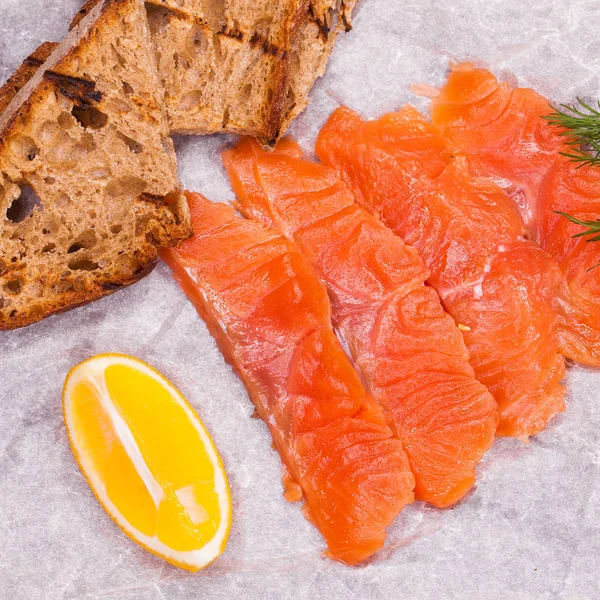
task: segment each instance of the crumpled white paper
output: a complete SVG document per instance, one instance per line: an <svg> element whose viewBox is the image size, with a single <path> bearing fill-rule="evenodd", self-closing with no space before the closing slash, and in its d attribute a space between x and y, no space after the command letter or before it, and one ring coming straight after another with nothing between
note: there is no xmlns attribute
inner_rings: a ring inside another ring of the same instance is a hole
<svg viewBox="0 0 600 600"><path fill-rule="evenodd" d="M250 417L253 409L243 387L163 264L147 279L106 299L19 331L0 333L0 596L1 600L134 599L294 599L534 600L551 599L594 600L600 598L600 372L575 367L568 370L568 410L527 446L515 440L499 440L480 466L477 487L454 509L436 510L418 503L407 508L389 531L388 546L368 567L348 568L319 557L324 545L319 533L303 518L300 507L283 501L280 464L264 424ZM222 455L230 479L234 505L233 529L226 553L206 571L190 575L152 556L125 537L100 507L82 477L68 447L59 403L63 380L70 367L93 354L108 351L131 353L158 368L182 390L209 428ZM355 15L353 33L340 37L326 76L315 86L311 107L295 122L291 131L310 154L319 128L333 109L343 102L370 118L410 102L425 110L427 101L412 97L408 85L415 82L442 83L450 60L475 59L559 101L600 97L600 3L596 0L362 0ZM43 39L60 39L79 4L77 0L2 0L0 15L0 81ZM214 200L231 200L232 194L218 155L233 137L177 138L182 183Z"/></svg>

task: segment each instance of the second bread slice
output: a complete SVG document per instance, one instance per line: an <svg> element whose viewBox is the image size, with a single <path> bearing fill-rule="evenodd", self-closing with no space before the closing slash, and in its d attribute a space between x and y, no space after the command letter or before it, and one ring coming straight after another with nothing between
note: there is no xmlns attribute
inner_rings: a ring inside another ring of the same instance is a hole
<svg viewBox="0 0 600 600"><path fill-rule="evenodd" d="M278 135L288 88L291 40L305 13L305 0L261 0L254 3L227 1L223 3L188 0L183 10L175 9L172 1L151 0L148 4L148 17L157 55L159 73L166 91L165 98L172 133L206 133L225 132L247 134L258 138L264 143L269 143ZM207 4L215 5L210 18L198 16L207 14Z"/></svg>

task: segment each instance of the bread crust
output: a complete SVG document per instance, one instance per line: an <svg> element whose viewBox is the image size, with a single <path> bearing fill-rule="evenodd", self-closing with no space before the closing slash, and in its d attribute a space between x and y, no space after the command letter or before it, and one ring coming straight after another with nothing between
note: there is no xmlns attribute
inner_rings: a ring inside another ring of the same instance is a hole
<svg viewBox="0 0 600 600"><path fill-rule="evenodd" d="M351 20L351 14L358 0L310 0L308 7L301 25L296 29L295 36L292 42L291 62L288 91L281 117L279 136L283 135L293 120L306 109L310 101L309 94L317 79L324 75L330 55L338 35L343 31L347 32L352 29ZM278 140L274 138L273 143Z"/></svg>
<svg viewBox="0 0 600 600"><path fill-rule="evenodd" d="M8 105L21 89L28 82L56 48L58 44L54 42L43 42L32 54L27 57L19 67L0 89L0 113L2 113Z"/></svg>
<svg viewBox="0 0 600 600"><path fill-rule="evenodd" d="M123 278L118 281L111 282L112 288L101 289L93 288L79 292L71 291L58 296L55 301L46 303L40 311L19 314L13 318L9 318L0 311L0 330L11 330L20 328L40 321L49 316L71 310L83 306L123 288L133 284L142 279L152 272L157 263L157 256L151 262L147 261L143 268L136 276L128 278Z"/></svg>
<svg viewBox="0 0 600 600"><path fill-rule="evenodd" d="M69 30L71 30L77 26L89 13L100 0L86 0L79 10L77 12L73 18L69 26Z"/></svg>

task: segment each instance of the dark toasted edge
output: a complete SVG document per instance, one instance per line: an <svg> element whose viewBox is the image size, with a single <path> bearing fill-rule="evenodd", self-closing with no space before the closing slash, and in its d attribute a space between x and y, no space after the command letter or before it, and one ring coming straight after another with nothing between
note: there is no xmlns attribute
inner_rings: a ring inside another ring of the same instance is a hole
<svg viewBox="0 0 600 600"><path fill-rule="evenodd" d="M323 48L320 60L321 65L327 65L330 56L334 46L336 38L341 31L348 32L352 30L351 16L354 9L359 0L337 0L337 21L333 27L331 27L331 21L334 15L334 11L330 11L326 16L327 21L322 21L311 11L310 6L307 10L306 17L306 21L311 23L318 29L323 41ZM276 136L266 145L260 140L261 144L267 149L274 147L280 137L285 134L292 121L304 111L310 102L310 97L298 112L293 112L297 104L293 104L287 108L281 118L280 126ZM302 28L298 28L296 35L300 34ZM314 78L313 87L319 77Z"/></svg>
<svg viewBox="0 0 600 600"><path fill-rule="evenodd" d="M264 131L255 133L255 136L261 145L269 149L274 147L279 137L283 121L285 105L289 87L290 73L290 60L291 44L292 40L296 35L306 16L309 4L309 0L301 0L298 5L289 30L289 37L285 54L281 59L276 80L278 82L274 92Z"/></svg>
<svg viewBox="0 0 600 600"><path fill-rule="evenodd" d="M69 31L76 27L91 11L100 0L86 0L85 2L77 12L73 18L69 26Z"/></svg>
<svg viewBox="0 0 600 600"><path fill-rule="evenodd" d="M356 5L360 0L342 0L341 5L340 12L339 16L341 25L343 25L344 30L347 34L349 32L353 29L352 20L352 14Z"/></svg>
<svg viewBox="0 0 600 600"><path fill-rule="evenodd" d="M280 62L276 78L277 84L274 90L273 97L264 130L251 133L263 147L271 150L275 145L280 136L282 125L284 121L284 111L289 87L290 73L290 60L291 44L293 39L298 33L307 15L310 0L299 0L296 10L289 28L289 34L286 45L286 50L279 58Z"/></svg>
<svg viewBox="0 0 600 600"><path fill-rule="evenodd" d="M234 132L243 135L249 135L256 138L263 148L269 150L273 148L279 138L284 118L284 113L290 78L290 63L291 41L297 34L307 15L310 0L299 0L297 7L289 28L289 34L285 50L279 50L278 52L265 41L256 36L250 39L250 44L262 45L262 49L264 53L274 57L278 62L273 79L276 83L266 120L263 128L255 130L244 130Z"/></svg>
<svg viewBox="0 0 600 600"><path fill-rule="evenodd" d="M63 293L59 296L53 297L54 302L48 302L38 314L23 313L13 319L7 318L0 312L0 331L18 329L38 322L52 315L68 311L82 306L136 283L151 273L158 261L158 250L154 258L146 262L134 276L108 281L93 286L88 290L81 292L74 291Z"/></svg>
<svg viewBox="0 0 600 600"><path fill-rule="evenodd" d="M44 42L31 54L27 57L0 89L0 114L9 105L12 100L29 80L34 76L37 71L57 47L59 43L53 42Z"/></svg>

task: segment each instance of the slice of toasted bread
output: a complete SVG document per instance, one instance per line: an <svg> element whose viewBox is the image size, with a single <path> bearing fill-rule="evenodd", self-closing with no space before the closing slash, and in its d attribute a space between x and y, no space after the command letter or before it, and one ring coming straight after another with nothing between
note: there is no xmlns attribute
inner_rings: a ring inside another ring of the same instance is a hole
<svg viewBox="0 0 600 600"><path fill-rule="evenodd" d="M47 46L33 54L46 59L41 66L27 60L4 89L0 97L14 96L0 116L0 330L24 326L55 312L83 304L140 279L151 270L157 259L157 248L183 240L191 234L186 201L177 193L176 162L163 103L163 93L157 73L142 0L99 0L56 49Z"/></svg>
<svg viewBox="0 0 600 600"><path fill-rule="evenodd" d="M148 17L157 54L159 71L166 93L166 103L171 129L174 133L203 133L228 132L252 135L266 143L272 141L277 135L287 94L291 39L305 10L305 0L292 0L228 1L220 3L222 10L217 10L218 1L186 0L179 4L171 0L152 0L148 5ZM208 5L213 9L209 16ZM183 5L176 9L175 4Z"/></svg>

